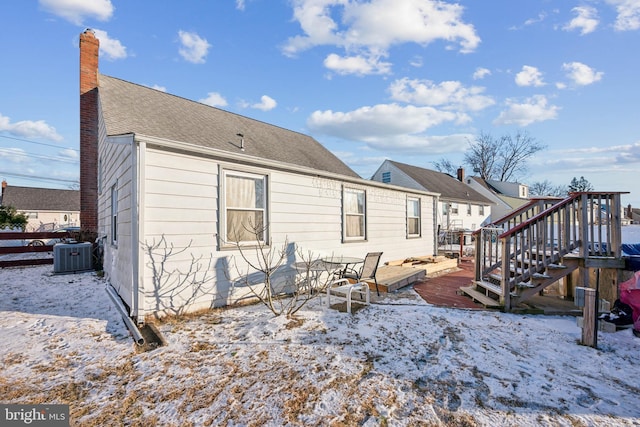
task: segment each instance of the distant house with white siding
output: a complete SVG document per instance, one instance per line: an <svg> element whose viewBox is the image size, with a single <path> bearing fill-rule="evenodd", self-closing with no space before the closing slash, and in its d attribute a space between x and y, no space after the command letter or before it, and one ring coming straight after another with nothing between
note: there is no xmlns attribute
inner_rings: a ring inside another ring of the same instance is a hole
<svg viewBox="0 0 640 427"><path fill-rule="evenodd" d="M186 312L237 303L249 295L249 291L236 285L233 264L237 262L240 272L246 269L236 244L248 248L251 254L258 243L278 249L286 242L317 255L340 255L364 257L367 252L383 251L382 261L436 253L435 217L437 194L423 189L409 189L363 179L314 139L305 135L169 94L98 73L98 41L88 29L80 36L81 100L81 170L82 220L85 228L94 228L104 243L104 269L106 277L128 307L130 316L142 323L147 316L165 313ZM247 224L265 224L266 228L258 237L244 231Z"/></svg>
<svg viewBox="0 0 640 427"><path fill-rule="evenodd" d="M482 225L491 215L491 210L494 202L471 188L464 183L463 170L458 170L458 179L444 173L386 159L373 175L371 179L375 181L392 184L414 189L434 192L439 194L437 214L437 225L440 230L470 230L474 231Z"/></svg>
<svg viewBox="0 0 640 427"><path fill-rule="evenodd" d="M79 226L80 208L80 192L76 190L70 190L15 186L3 181L0 201L2 205L14 207L17 211L26 215L28 219L26 227L26 232L39 231L49 231L68 226Z"/></svg>
<svg viewBox="0 0 640 427"><path fill-rule="evenodd" d="M465 178L465 183L476 191L494 202L495 204L488 222L492 222L497 220L530 202L528 185L516 182L505 182L494 180L486 180L479 177L470 176Z"/></svg>

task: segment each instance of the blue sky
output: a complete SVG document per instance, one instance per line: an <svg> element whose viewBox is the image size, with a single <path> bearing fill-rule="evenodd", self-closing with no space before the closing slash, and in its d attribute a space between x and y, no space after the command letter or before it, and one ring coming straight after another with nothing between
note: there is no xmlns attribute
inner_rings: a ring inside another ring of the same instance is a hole
<svg viewBox="0 0 640 427"><path fill-rule="evenodd" d="M78 34L92 27L101 41L100 72L313 136L365 178L369 178L385 158L433 169L433 162L445 158L460 165L469 142L482 132L498 137L524 131L548 147L529 162L528 174L518 180L527 184L547 180L554 185L568 185L573 177L584 177L599 191L629 191L622 201L640 208L640 191L635 189L640 163L640 54L640 1L636 0L488 0L484 1L376 0L227 0L205 1L34 0L3 2L0 35L0 176L13 185L66 188L78 181L79 129Z"/></svg>

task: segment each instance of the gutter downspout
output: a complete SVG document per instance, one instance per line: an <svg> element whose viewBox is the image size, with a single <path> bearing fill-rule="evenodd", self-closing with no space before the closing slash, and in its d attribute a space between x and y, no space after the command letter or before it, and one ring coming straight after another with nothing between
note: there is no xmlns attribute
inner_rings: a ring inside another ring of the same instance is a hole
<svg viewBox="0 0 640 427"><path fill-rule="evenodd" d="M145 341L140 331L129 316L129 315L124 305L112 286L107 284L106 291L107 293L114 303L116 307L120 313L127 327L132 334L135 341L137 345L143 345Z"/></svg>

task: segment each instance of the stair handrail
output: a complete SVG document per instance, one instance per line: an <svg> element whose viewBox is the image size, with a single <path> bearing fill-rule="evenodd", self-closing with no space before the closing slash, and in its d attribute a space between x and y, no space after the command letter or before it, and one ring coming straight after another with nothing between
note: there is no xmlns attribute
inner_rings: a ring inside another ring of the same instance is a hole
<svg viewBox="0 0 640 427"><path fill-rule="evenodd" d="M623 192L571 192L568 197L557 202L526 220L505 230L495 237L496 249L501 251L499 258L493 252L490 256L495 257L488 263L482 249L483 234L477 236L476 253L480 258L476 263L476 280L481 280L499 267L501 271L502 302L506 308L510 309L510 299L512 287L521 281L530 280L534 274L547 268L549 264L557 262L562 257L579 248L579 257L585 259L590 256L619 258L621 249L620 215L621 211L620 196ZM512 262L518 265L518 257L524 258L525 254L530 254L535 252L541 258L535 262L535 266L513 273ZM518 213L505 216L506 220L502 225L523 212L521 209ZM531 203L525 209L532 209L539 205Z"/></svg>

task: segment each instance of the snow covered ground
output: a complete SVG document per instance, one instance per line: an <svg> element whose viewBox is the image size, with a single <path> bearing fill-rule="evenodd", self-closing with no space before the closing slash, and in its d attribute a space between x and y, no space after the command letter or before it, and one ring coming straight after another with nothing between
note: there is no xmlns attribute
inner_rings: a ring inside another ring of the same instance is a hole
<svg viewBox="0 0 640 427"><path fill-rule="evenodd" d="M261 305L215 310L201 316L172 320L158 326L169 345L147 352L139 352L105 290L106 282L92 273L53 276L52 266L0 269L0 403L69 403L72 425L92 426L119 425L237 425L340 425L571 426L640 426L640 340L627 330L611 334L599 333L599 349L578 345L581 334L573 317L520 315L438 308L423 302L413 291L365 308L352 315L323 307L318 298L301 310L297 319L276 318Z"/></svg>

